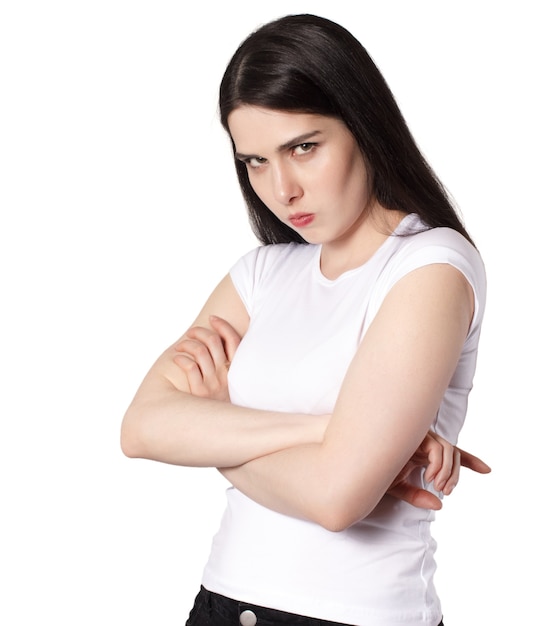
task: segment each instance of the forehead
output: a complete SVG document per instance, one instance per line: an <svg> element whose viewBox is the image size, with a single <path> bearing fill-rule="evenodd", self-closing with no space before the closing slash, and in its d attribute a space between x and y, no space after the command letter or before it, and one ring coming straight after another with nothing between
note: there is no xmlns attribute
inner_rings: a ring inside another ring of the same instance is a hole
<svg viewBox="0 0 541 626"><path fill-rule="evenodd" d="M261 146L268 150L276 150L290 142L294 139L310 133L326 134L337 131L348 132L344 124L338 119L326 116L307 113L282 111L253 106L244 105L232 111L228 119L229 129L237 150L241 152L252 152Z"/></svg>

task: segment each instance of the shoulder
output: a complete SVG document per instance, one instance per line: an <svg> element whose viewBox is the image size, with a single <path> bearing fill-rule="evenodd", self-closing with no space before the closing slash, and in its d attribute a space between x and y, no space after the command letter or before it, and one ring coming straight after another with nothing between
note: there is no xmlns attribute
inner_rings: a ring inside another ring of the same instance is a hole
<svg viewBox="0 0 541 626"><path fill-rule="evenodd" d="M288 276L298 275L300 268L309 268L312 260L317 252L318 246L307 244L290 243L288 244L275 244L260 246L250 251L239 259L230 270L229 274L237 291L249 312L253 309L254 300L260 295L277 286L283 284L283 280Z"/></svg>
<svg viewBox="0 0 541 626"><path fill-rule="evenodd" d="M392 250L382 271L378 278L374 296L373 306L377 308L391 288L403 278L415 270L431 265L442 264L452 266L461 273L472 288L475 302L475 319L480 322L483 316L486 298L486 274L484 264L480 253L468 240L455 230L441 227L433 228L426 227L416 215L410 215L393 236Z"/></svg>
<svg viewBox="0 0 541 626"><path fill-rule="evenodd" d="M275 244L260 246L251 250L240 258L229 271L234 281L246 275L261 279L264 275L284 267L306 262L314 253L316 246L294 243L287 244Z"/></svg>
<svg viewBox="0 0 541 626"><path fill-rule="evenodd" d="M396 230L396 234L402 235L407 247L414 249L435 246L452 250L458 250L465 254L475 256L479 256L479 252L464 236L454 229L446 227L432 227L428 226L415 214L409 214L403 221Z"/></svg>
<svg viewBox="0 0 541 626"><path fill-rule="evenodd" d="M479 252L467 239L455 230L443 227L427 228L416 215L411 217L403 232L398 231L393 257L389 265L389 270L398 277L418 267L430 264L442 263L451 265L462 272L475 289L483 291L486 280L485 267Z"/></svg>

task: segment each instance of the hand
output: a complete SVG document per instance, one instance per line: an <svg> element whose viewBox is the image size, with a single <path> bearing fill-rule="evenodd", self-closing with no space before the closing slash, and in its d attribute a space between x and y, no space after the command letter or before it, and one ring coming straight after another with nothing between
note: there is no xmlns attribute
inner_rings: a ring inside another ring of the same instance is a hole
<svg viewBox="0 0 541 626"><path fill-rule="evenodd" d="M449 495L457 484L461 466L483 474L489 473L492 469L479 458L454 446L441 437L430 431L417 450L393 482L387 493L420 508L438 510L442 508L441 500L433 494L408 482L413 471L421 467L426 467L424 478L428 482L434 481L434 487L445 495Z"/></svg>
<svg viewBox="0 0 541 626"><path fill-rule="evenodd" d="M227 378L229 367L241 339L240 335L236 331L226 320L211 315L209 322L212 328L196 327L189 329L184 338L174 346L178 353L174 358L174 362L185 372L192 395L230 402Z"/></svg>

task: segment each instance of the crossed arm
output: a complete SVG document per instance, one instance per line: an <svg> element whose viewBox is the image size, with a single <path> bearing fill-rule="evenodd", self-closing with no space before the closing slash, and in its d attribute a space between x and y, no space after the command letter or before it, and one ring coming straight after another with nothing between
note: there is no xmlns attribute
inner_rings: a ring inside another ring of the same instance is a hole
<svg viewBox="0 0 541 626"><path fill-rule="evenodd" d="M331 530L339 530L366 516L387 491L410 502L428 508L440 508L439 498L408 484L407 475L414 466L427 465L425 480L434 479L436 488L448 494L457 482L460 463L482 472L490 471L480 460L458 450L427 432L456 365L471 319L473 307L471 289L460 273L449 266L435 265L412 272L392 289L367 333L349 369L332 416L311 416L251 410L229 404L227 392L227 364L247 327L249 318L228 276L219 284L190 331L160 357L144 380L123 420L122 444L125 454L183 465L217 466L236 487L258 502L280 512L313 520Z"/></svg>

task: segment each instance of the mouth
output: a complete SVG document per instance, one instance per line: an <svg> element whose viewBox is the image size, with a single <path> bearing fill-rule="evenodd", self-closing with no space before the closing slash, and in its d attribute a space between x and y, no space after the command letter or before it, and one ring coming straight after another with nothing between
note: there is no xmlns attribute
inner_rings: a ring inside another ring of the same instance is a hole
<svg viewBox="0 0 541 626"><path fill-rule="evenodd" d="M297 213L292 215L288 218L290 222L294 227L301 228L307 226L315 219L315 215L310 213Z"/></svg>

